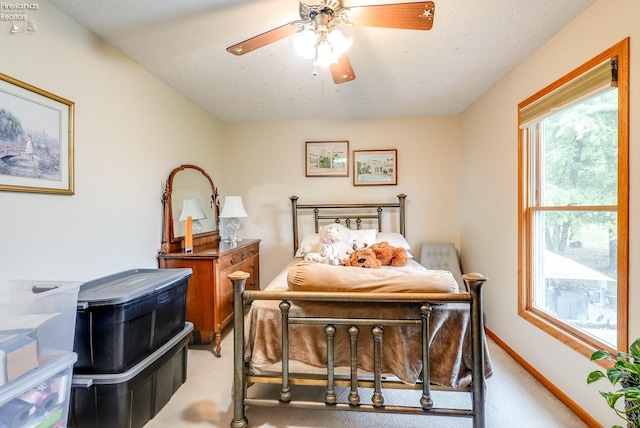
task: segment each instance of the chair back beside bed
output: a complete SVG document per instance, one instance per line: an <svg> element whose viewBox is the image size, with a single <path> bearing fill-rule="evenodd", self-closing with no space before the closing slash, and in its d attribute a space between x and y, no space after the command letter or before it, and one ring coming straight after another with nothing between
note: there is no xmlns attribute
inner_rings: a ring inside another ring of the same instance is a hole
<svg viewBox="0 0 640 428"><path fill-rule="evenodd" d="M457 252L453 243L443 243L423 242L420 247L420 257L419 261L421 265L431 270L447 270L451 272L458 283L460 290L464 290L465 286L462 275L459 258Z"/></svg>

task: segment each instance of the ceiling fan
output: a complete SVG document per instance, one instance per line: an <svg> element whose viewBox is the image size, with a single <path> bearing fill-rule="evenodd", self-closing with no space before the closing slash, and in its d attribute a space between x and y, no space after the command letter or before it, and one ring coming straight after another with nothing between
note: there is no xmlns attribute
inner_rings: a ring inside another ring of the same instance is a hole
<svg viewBox="0 0 640 428"><path fill-rule="evenodd" d="M355 74L346 53L351 44L351 39L345 39L336 27L340 24L415 30L430 30L433 25L435 6L432 1L391 4L345 7L342 0L321 0L320 4L308 5L301 2L299 8L300 19L288 23L229 47L225 50L235 55L242 55L295 34L294 46L300 46L303 56L316 59L315 65L329 66L334 83L338 84L354 80Z"/></svg>

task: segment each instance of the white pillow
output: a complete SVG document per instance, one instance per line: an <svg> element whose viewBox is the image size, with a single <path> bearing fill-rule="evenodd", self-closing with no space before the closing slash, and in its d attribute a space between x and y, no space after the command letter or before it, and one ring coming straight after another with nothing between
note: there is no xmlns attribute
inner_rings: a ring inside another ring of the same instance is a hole
<svg viewBox="0 0 640 428"><path fill-rule="evenodd" d="M381 242L386 241L392 246L406 248L409 258L413 258L412 254L410 253L411 247L402 234L398 233L382 232L378 232L376 238L376 242Z"/></svg>
<svg viewBox="0 0 640 428"><path fill-rule="evenodd" d="M294 257L301 258L305 256L305 249L310 248L314 246L320 242L320 237L319 233L314 233L304 237L301 242L298 248Z"/></svg>
<svg viewBox="0 0 640 428"><path fill-rule="evenodd" d="M355 244L359 247L365 246L370 246L376 242L377 233L378 233L376 229L362 229L358 230L351 230L351 237L348 243Z"/></svg>

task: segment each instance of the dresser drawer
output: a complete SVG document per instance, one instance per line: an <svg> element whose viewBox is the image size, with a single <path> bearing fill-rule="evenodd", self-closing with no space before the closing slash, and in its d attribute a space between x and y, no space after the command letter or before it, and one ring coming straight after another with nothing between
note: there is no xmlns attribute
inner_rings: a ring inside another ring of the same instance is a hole
<svg viewBox="0 0 640 428"><path fill-rule="evenodd" d="M250 274L250 276L247 280L245 284L245 289L259 290L259 256L255 255L241 265L241 270Z"/></svg>
<svg viewBox="0 0 640 428"><path fill-rule="evenodd" d="M222 256L219 261L220 267L220 271L222 272L232 267L236 267L241 264L241 263L258 254L259 249L258 244L254 244L245 248L241 248L229 254Z"/></svg>
<svg viewBox="0 0 640 428"><path fill-rule="evenodd" d="M220 294L223 295L227 293L233 293L233 285L232 281L228 279L228 275L237 271L241 271L249 273L250 277L245 281L245 289L254 290L259 290L259 256L254 256L220 273Z"/></svg>

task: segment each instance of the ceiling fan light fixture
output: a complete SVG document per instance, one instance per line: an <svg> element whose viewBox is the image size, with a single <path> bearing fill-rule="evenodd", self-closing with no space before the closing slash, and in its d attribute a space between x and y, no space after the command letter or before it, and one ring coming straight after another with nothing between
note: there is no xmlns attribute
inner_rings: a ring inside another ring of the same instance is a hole
<svg viewBox="0 0 640 428"><path fill-rule="evenodd" d="M333 53L336 59L338 59L348 50L349 50L353 43L353 38L351 37L346 38L339 29L335 29L329 33L328 37L328 41L332 47Z"/></svg>
<svg viewBox="0 0 640 428"><path fill-rule="evenodd" d="M335 56L333 52L332 47L328 42L320 42L316 48L317 52L316 60L314 61L314 65L319 66L325 67L329 67L331 64L336 63L339 58Z"/></svg>
<svg viewBox="0 0 640 428"><path fill-rule="evenodd" d="M293 40L293 45L296 52L301 56L306 59L314 59L316 55L316 48L317 36L315 32L312 28L308 28L303 31L297 34L296 35Z"/></svg>
<svg viewBox="0 0 640 428"><path fill-rule="evenodd" d="M317 66L328 67L332 64L336 64L342 56L351 46L353 42L352 37L345 38L341 32L337 29L332 31L327 35L319 40L316 49L316 60L313 64Z"/></svg>

